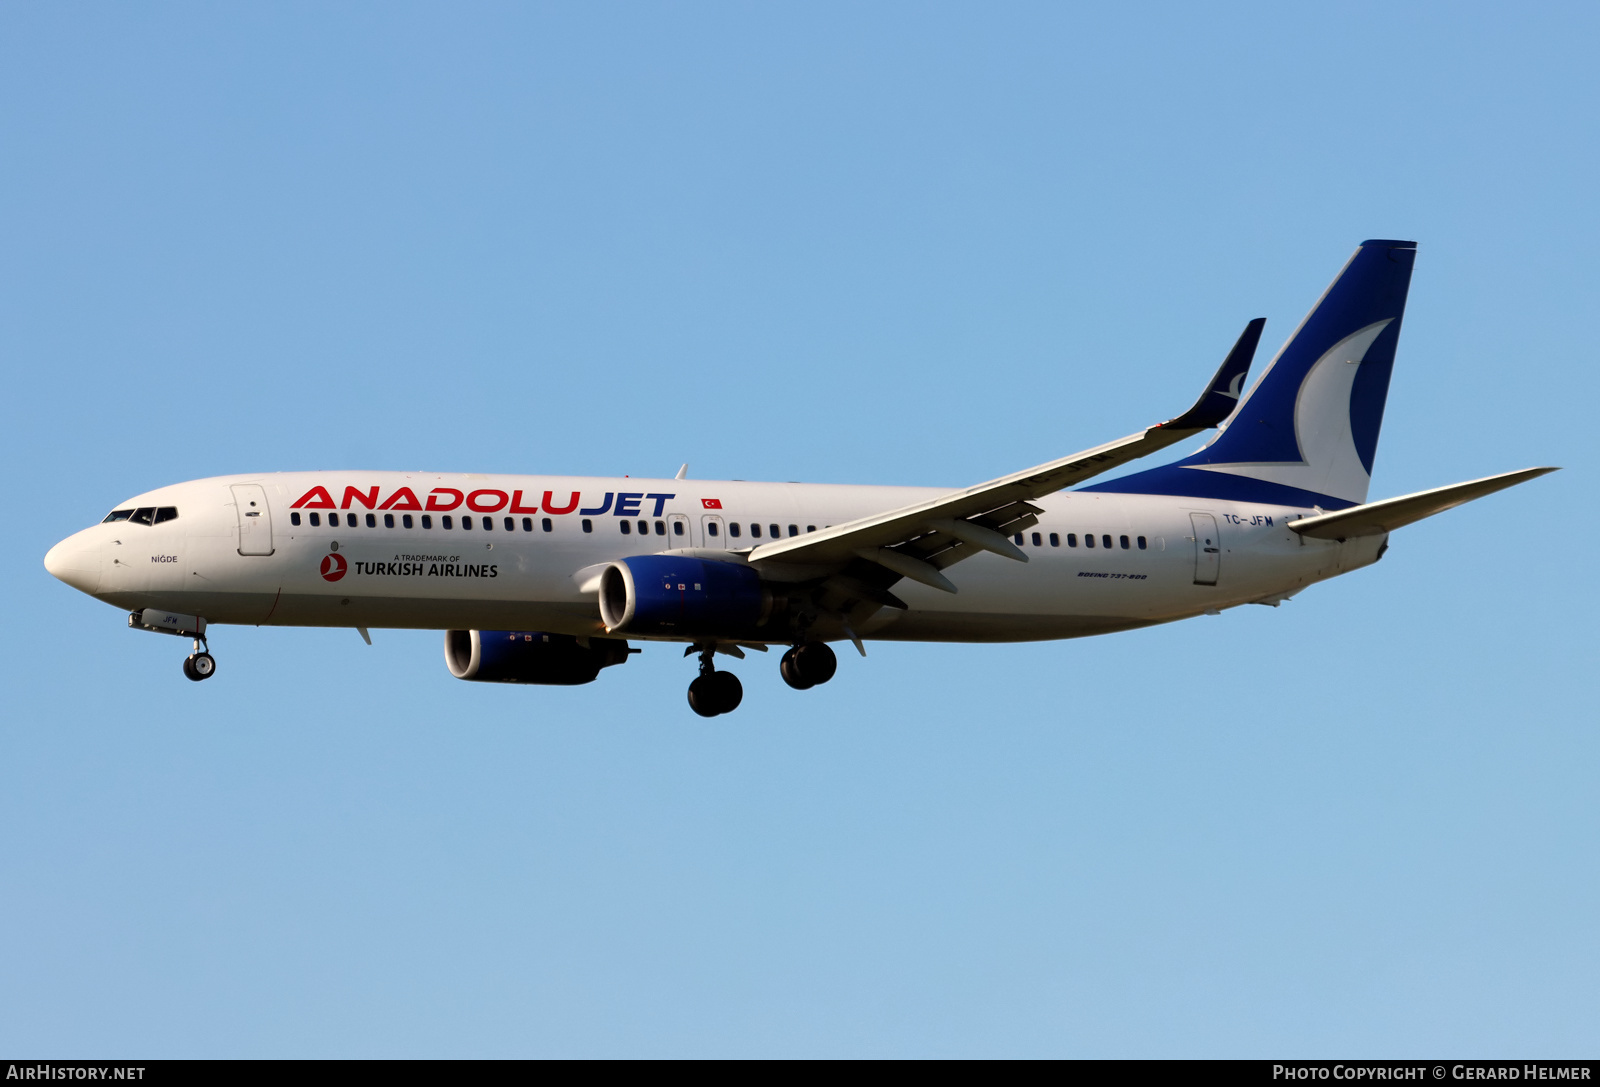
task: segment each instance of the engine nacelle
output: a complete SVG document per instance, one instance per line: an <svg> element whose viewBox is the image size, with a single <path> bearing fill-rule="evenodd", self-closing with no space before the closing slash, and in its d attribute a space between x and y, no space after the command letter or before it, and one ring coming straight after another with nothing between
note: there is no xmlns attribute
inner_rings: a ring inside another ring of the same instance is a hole
<svg viewBox="0 0 1600 1087"><path fill-rule="evenodd" d="M772 609L772 595L755 570L741 563L705 560L678 555L645 555L612 562L602 573L599 594L600 611L608 631L658 635L734 635L753 630L767 619Z"/></svg>
<svg viewBox="0 0 1600 1087"><path fill-rule="evenodd" d="M587 647L573 636L532 631L506 631L448 630L445 635L445 660L453 676L462 680L547 685L577 685L592 682L602 668L625 662L630 651L625 640L600 638L586 639Z"/></svg>

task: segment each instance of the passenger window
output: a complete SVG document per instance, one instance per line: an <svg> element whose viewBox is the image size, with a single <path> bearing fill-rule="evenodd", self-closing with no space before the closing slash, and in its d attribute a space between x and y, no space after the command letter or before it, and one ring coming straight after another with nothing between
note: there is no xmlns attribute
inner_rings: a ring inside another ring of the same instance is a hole
<svg viewBox="0 0 1600 1087"><path fill-rule="evenodd" d="M1070 532L1067 536L1067 546L1070 548L1076 548L1078 545L1078 540L1076 534Z"/></svg>
<svg viewBox="0 0 1600 1087"><path fill-rule="evenodd" d="M297 510L290 513L290 521L293 526L299 526L301 523L301 515Z"/></svg>
<svg viewBox="0 0 1600 1087"><path fill-rule="evenodd" d="M161 507L156 510L155 524L159 524L176 519L178 515L176 507Z"/></svg>
<svg viewBox="0 0 1600 1087"><path fill-rule="evenodd" d="M1136 541L1137 543L1138 549L1143 550L1147 549L1147 541L1145 536L1139 536Z"/></svg>
<svg viewBox="0 0 1600 1087"><path fill-rule="evenodd" d="M809 533L816 531L816 526L812 525L806 526L806 531Z"/></svg>
<svg viewBox="0 0 1600 1087"><path fill-rule="evenodd" d="M393 529L395 526L394 514L390 513L386 513L384 516L384 523L386 528Z"/></svg>
<svg viewBox="0 0 1600 1087"><path fill-rule="evenodd" d="M630 535L632 531L631 521L623 520L619 522L620 530L623 535Z"/></svg>
<svg viewBox="0 0 1600 1087"><path fill-rule="evenodd" d="M1051 547L1060 547L1061 543L1059 534L1055 533L1050 533L1049 538Z"/></svg>
<svg viewBox="0 0 1600 1087"><path fill-rule="evenodd" d="M788 526L789 536L794 537L799 535L798 526L792 524Z"/></svg>
<svg viewBox="0 0 1600 1087"><path fill-rule="evenodd" d="M752 523L750 527L750 533L753 538L761 538L762 534L762 529L760 524L756 523Z"/></svg>
<svg viewBox="0 0 1600 1087"><path fill-rule="evenodd" d="M320 527L320 515L316 512L311 512L309 515L309 519L311 527Z"/></svg>
<svg viewBox="0 0 1600 1087"><path fill-rule="evenodd" d="M553 521L547 517L542 519L541 526L543 531L547 533L553 531Z"/></svg>
<svg viewBox="0 0 1600 1087"><path fill-rule="evenodd" d="M523 532L532 532L532 523L531 518L524 517L521 522Z"/></svg>
<svg viewBox="0 0 1600 1087"><path fill-rule="evenodd" d="M655 534L659 536L666 536L666 531L665 522L657 520L659 521L654 522Z"/></svg>
<svg viewBox="0 0 1600 1087"><path fill-rule="evenodd" d="M1120 547L1125 550L1130 548L1130 540L1128 536L1124 535L1119 537Z"/></svg>
<svg viewBox="0 0 1600 1087"><path fill-rule="evenodd" d="M431 516L424 514L421 518L421 527L426 530L431 530L433 526Z"/></svg>
<svg viewBox="0 0 1600 1087"><path fill-rule="evenodd" d="M1112 549L1112 540L1110 534L1102 534L1101 539L1102 544L1105 549Z"/></svg>
<svg viewBox="0 0 1600 1087"><path fill-rule="evenodd" d="M472 518L469 516L463 516L461 519L461 526L463 530L471 530L473 526Z"/></svg>
<svg viewBox="0 0 1600 1087"><path fill-rule="evenodd" d="M728 527L729 529L729 535L734 538L739 538L742 531L740 524L736 522L731 522Z"/></svg>
<svg viewBox="0 0 1600 1087"><path fill-rule="evenodd" d="M780 527L776 524L772 524L767 527L769 527L771 539L777 539L781 537Z"/></svg>
<svg viewBox="0 0 1600 1087"><path fill-rule="evenodd" d="M714 538L719 535L719 527L716 522L707 522L706 527L707 535Z"/></svg>
<svg viewBox="0 0 1600 1087"><path fill-rule="evenodd" d="M356 514L352 513L348 513L346 516L346 522L348 526L353 528L358 527L358 519Z"/></svg>
<svg viewBox="0 0 1600 1087"><path fill-rule="evenodd" d="M133 513L129 520L133 523L141 524L149 526L153 524L154 508L138 508Z"/></svg>
<svg viewBox="0 0 1600 1087"><path fill-rule="evenodd" d="M639 535L649 535L649 526L648 522L642 520L638 522Z"/></svg>
<svg viewBox="0 0 1600 1087"><path fill-rule="evenodd" d="M413 518L409 513L402 516L402 524L404 528L409 530L414 527Z"/></svg>
<svg viewBox="0 0 1600 1087"><path fill-rule="evenodd" d="M592 533L593 529L592 519L583 519L581 523L581 528L584 533Z"/></svg>
<svg viewBox="0 0 1600 1087"><path fill-rule="evenodd" d="M1095 537L1091 534L1085 534L1084 541L1086 548L1095 548Z"/></svg>
<svg viewBox="0 0 1600 1087"><path fill-rule="evenodd" d="M677 536L683 536L685 533L685 524L681 521L674 521L672 526L673 528L673 534Z"/></svg>
<svg viewBox="0 0 1600 1087"><path fill-rule="evenodd" d="M124 521L129 519L134 511L131 509L114 510L105 517L102 523L108 523Z"/></svg>
<svg viewBox="0 0 1600 1087"><path fill-rule="evenodd" d="M453 518L449 515L444 515L441 519L441 527L445 530L449 530L453 528Z"/></svg>
<svg viewBox="0 0 1600 1087"><path fill-rule="evenodd" d="M1014 535L1013 539L1016 544L1020 546L1025 543L1025 539L1022 533L1018 533Z"/></svg>
<svg viewBox="0 0 1600 1087"><path fill-rule="evenodd" d="M508 516L503 519L504 530L508 532L514 532L516 527L516 523L514 518Z"/></svg>
<svg viewBox="0 0 1600 1087"><path fill-rule="evenodd" d="M1042 537L1040 533L1034 532L1031 537L1033 546L1042 546Z"/></svg>
<svg viewBox="0 0 1600 1087"><path fill-rule="evenodd" d="M493 527L493 519L488 516L484 516L482 519L484 531L492 531Z"/></svg>
<svg viewBox="0 0 1600 1087"><path fill-rule="evenodd" d="M372 513L365 514L366 523L366 527L371 528L376 527L376 515Z"/></svg>

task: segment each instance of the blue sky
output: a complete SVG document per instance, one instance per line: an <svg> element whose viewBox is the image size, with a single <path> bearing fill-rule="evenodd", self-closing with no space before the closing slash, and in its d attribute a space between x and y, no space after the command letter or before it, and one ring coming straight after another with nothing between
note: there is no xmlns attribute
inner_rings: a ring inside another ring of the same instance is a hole
<svg viewBox="0 0 1600 1087"><path fill-rule="evenodd" d="M1550 1056L1593 1052L1600 1030L1595 565L1580 543L1595 537L1596 11L1587 5L1122 5L159 5L9 6L0 11L0 441L12 490L0 740L0 1050L33 1055L462 1056L573 1055ZM1416 238L1421 248L1373 482L1381 497L1541 463L1567 470L1397 533L1384 562L1290 601L1103 639L1018 646L873 645L824 689L790 692L770 661L746 661L744 708L708 723L683 704L691 663L657 648L577 690L516 689L451 680L433 633L219 629L215 681L185 682L179 642L128 631L121 615L48 577L43 552L129 495L176 480L243 471L339 467L655 475L960 486L1108 440L1182 410L1250 317L1267 316L1266 356L1364 237Z"/></svg>

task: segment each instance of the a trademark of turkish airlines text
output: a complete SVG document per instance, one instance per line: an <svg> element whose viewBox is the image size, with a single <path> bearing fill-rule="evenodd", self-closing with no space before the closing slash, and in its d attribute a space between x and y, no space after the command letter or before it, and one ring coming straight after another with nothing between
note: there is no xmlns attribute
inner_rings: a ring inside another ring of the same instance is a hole
<svg viewBox="0 0 1600 1087"><path fill-rule="evenodd" d="M351 564L354 573L359 575L404 577L413 576L469 578L496 578L498 574L497 564L469 564L438 562L429 563L417 562L373 562L354 560Z"/></svg>

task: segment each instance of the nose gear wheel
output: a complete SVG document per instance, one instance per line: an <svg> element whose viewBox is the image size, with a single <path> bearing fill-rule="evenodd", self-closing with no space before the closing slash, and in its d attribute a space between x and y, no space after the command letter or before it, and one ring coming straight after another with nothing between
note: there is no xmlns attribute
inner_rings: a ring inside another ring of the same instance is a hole
<svg viewBox="0 0 1600 1087"><path fill-rule="evenodd" d="M202 640L196 639L194 643L194 650L183 663L183 673L188 679L198 682L209 678L216 673L216 659L209 653L208 648Z"/></svg>

